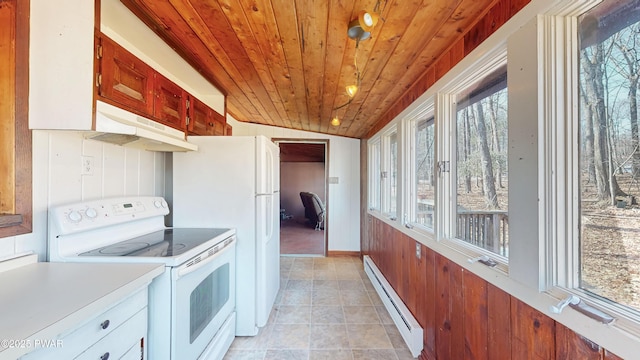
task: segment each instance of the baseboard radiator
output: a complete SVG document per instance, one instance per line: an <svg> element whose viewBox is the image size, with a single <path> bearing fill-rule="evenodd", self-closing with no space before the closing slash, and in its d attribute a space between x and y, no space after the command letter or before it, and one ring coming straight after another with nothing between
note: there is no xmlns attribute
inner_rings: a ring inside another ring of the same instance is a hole
<svg viewBox="0 0 640 360"><path fill-rule="evenodd" d="M381 299L408 347L414 357L418 357L423 348L423 330L422 328L379 270L371 258L365 255L363 258L364 265L364 269Z"/></svg>

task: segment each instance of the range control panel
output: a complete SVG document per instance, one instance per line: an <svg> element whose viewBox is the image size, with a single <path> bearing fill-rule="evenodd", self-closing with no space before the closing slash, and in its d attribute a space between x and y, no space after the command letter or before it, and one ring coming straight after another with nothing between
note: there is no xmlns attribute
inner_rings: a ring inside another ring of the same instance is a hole
<svg viewBox="0 0 640 360"><path fill-rule="evenodd" d="M156 216L164 216L170 213L167 202L161 197L127 197L125 198L111 198L77 203L54 207L50 208L49 213L50 224L56 229L59 235L91 230L106 226L119 224Z"/></svg>

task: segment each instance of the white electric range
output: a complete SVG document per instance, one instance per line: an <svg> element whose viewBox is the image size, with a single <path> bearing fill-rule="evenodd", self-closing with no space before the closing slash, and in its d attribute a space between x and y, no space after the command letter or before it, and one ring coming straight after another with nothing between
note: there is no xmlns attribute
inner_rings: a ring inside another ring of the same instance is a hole
<svg viewBox="0 0 640 360"><path fill-rule="evenodd" d="M162 197L123 197L90 201L53 207L49 211L48 259L55 262L148 262L165 264L165 272L154 280L149 288L149 326L147 345L149 358L155 360L222 359L235 335L235 256L236 238L234 229L200 228L168 228L164 226L164 218L169 212L167 202Z"/></svg>

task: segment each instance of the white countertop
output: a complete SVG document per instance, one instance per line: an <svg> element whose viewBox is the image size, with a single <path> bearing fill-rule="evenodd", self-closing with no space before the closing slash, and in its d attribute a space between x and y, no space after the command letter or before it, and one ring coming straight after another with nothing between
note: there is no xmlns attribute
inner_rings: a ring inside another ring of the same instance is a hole
<svg viewBox="0 0 640 360"><path fill-rule="evenodd" d="M0 359L15 359L35 349L32 347L36 340L55 340L57 336L72 329L141 288L148 285L154 278L164 272L164 264L96 263L34 263L0 273ZM7 348L8 343L15 346Z"/></svg>

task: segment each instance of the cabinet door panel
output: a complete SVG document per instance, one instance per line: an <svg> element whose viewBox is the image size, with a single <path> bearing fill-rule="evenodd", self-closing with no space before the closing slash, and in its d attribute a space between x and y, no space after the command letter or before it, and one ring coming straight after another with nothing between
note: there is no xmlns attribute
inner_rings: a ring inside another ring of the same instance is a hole
<svg viewBox="0 0 640 360"><path fill-rule="evenodd" d="M225 120L224 116L214 111L212 111L213 115L212 117L213 123L213 135L225 135L226 120Z"/></svg>
<svg viewBox="0 0 640 360"><path fill-rule="evenodd" d="M197 99L191 96L190 101L190 110L191 112L190 116L189 129L188 127L189 132L195 135L213 135L213 123L211 117L211 110L208 106Z"/></svg>
<svg viewBox="0 0 640 360"><path fill-rule="evenodd" d="M186 124L186 98L184 90L166 78L159 74L155 74L155 94L154 117L158 119L162 122L172 127L180 129L184 129Z"/></svg>
<svg viewBox="0 0 640 360"><path fill-rule="evenodd" d="M226 122L224 116L212 109L197 98L191 97L190 100L190 115L189 132L194 135L214 135L221 136L226 134Z"/></svg>
<svg viewBox="0 0 640 360"><path fill-rule="evenodd" d="M102 79L99 89L99 95L147 114L151 114L153 110L153 69L108 38L103 36L101 40L102 42L102 57L101 61Z"/></svg>

